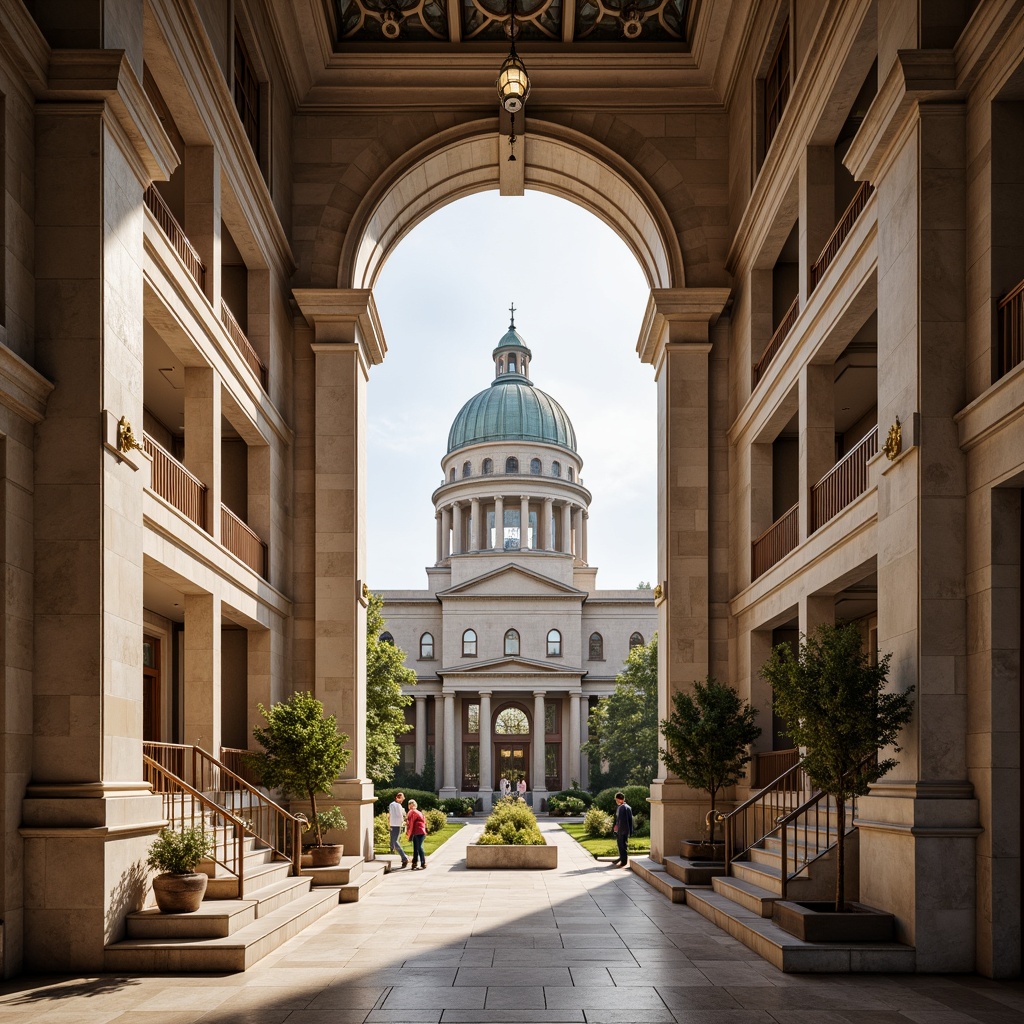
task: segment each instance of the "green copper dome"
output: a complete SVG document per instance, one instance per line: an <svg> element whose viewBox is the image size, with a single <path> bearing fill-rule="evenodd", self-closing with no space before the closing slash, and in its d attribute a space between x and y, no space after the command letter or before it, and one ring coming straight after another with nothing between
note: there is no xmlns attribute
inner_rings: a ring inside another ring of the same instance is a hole
<svg viewBox="0 0 1024 1024"><path fill-rule="evenodd" d="M531 352L512 325L494 350L497 374L490 387L471 398L457 414L449 433L448 452L483 442L512 441L539 442L555 445L576 452L575 433L569 418L559 403L534 385L523 371L527 371ZM509 371L505 361L511 352L525 354L526 358Z"/></svg>

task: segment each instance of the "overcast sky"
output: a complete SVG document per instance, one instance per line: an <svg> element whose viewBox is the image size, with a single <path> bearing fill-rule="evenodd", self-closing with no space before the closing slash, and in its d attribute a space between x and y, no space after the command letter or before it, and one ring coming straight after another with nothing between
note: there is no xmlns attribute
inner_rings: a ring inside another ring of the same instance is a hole
<svg viewBox="0 0 1024 1024"><path fill-rule="evenodd" d="M385 266L374 291L388 347L386 362L372 370L368 391L368 582L373 590L426 587L424 567L435 562L435 524L431 493L439 484L449 428L460 408L495 378L491 352L509 326L509 304L514 301L516 328L532 351L531 380L563 406L575 427L584 483L593 494L588 527L588 558L599 570L598 585L604 589L631 588L656 576L656 395L652 367L641 364L634 350L649 290L636 259L617 235L598 218L574 204L537 191L522 197L503 197L487 192L459 200L429 217L399 244Z"/></svg>

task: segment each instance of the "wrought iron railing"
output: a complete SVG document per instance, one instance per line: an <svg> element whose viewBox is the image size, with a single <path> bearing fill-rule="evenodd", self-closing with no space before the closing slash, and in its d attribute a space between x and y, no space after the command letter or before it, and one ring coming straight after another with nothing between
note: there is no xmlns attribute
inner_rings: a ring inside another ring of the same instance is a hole
<svg viewBox="0 0 1024 1024"><path fill-rule="evenodd" d="M224 300L221 300L221 317L229 336L247 364L259 381L264 392L267 388L268 377L266 366L254 348Z"/></svg>
<svg viewBox="0 0 1024 1024"><path fill-rule="evenodd" d="M793 327L799 314L799 296L796 296L772 336L760 358L754 365L752 371L752 388L757 385Z"/></svg>
<svg viewBox="0 0 1024 1024"><path fill-rule="evenodd" d="M226 764L198 746L146 742L143 754L166 773L174 776L203 795L204 799L210 801L209 794L217 794L230 808L215 802L214 806L228 814L246 832L254 836L284 859L291 861L294 873L298 874L301 856L301 820L280 806Z"/></svg>
<svg viewBox="0 0 1024 1024"><path fill-rule="evenodd" d="M999 350L998 355L998 376L1002 376L1024 361L1024 279L999 301L998 308Z"/></svg>
<svg viewBox="0 0 1024 1024"><path fill-rule="evenodd" d="M829 521L854 500L867 490L868 475L867 468L868 461L878 452L878 434L876 426L819 481L812 486L810 496L810 531L815 531Z"/></svg>
<svg viewBox="0 0 1024 1024"><path fill-rule="evenodd" d="M205 289L206 268L201 258L189 241L183 229L160 194L155 185L149 185L144 194L144 201L173 247L200 288Z"/></svg>
<svg viewBox="0 0 1024 1024"><path fill-rule="evenodd" d="M874 189L870 182L864 181L859 186L852 200L844 212L817 259L810 268L810 289L813 291L838 253L842 245L867 203Z"/></svg>
<svg viewBox="0 0 1024 1024"><path fill-rule="evenodd" d="M260 774L253 766L249 759L253 753L247 749L239 748L221 747L220 759L228 769L251 785L257 787L262 786L262 780Z"/></svg>
<svg viewBox="0 0 1024 1024"><path fill-rule="evenodd" d="M798 514L799 504L795 504L763 533L752 542L752 579L756 579L798 546Z"/></svg>
<svg viewBox="0 0 1024 1024"><path fill-rule="evenodd" d="M206 486L148 434L143 434L143 442L146 453L152 458L152 490L167 501L201 528L206 530Z"/></svg>
<svg viewBox="0 0 1024 1024"><path fill-rule="evenodd" d="M267 547L258 535L232 511L227 506L221 505L221 544L261 576L265 576Z"/></svg>
<svg viewBox="0 0 1024 1024"><path fill-rule="evenodd" d="M800 758L798 748L784 750L757 752L754 756L754 773L753 786L759 788L767 787L777 779L799 763Z"/></svg>

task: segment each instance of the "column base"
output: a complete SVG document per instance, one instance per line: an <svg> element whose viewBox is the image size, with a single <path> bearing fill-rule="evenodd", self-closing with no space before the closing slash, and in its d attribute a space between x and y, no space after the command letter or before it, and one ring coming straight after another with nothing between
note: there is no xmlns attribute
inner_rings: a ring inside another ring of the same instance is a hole
<svg viewBox="0 0 1024 1024"><path fill-rule="evenodd" d="M533 810L535 814L540 814L549 796L549 791L546 789L536 789L532 791L533 801Z"/></svg>
<svg viewBox="0 0 1024 1024"><path fill-rule="evenodd" d="M453 787L442 787L439 791L439 798L444 799L455 798L459 796L459 792L457 788Z"/></svg>
<svg viewBox="0 0 1024 1024"><path fill-rule="evenodd" d="M681 841L701 837L704 831L704 821L711 804L708 795L688 787L677 779L657 779L651 785L650 808L651 836L651 858L662 864L666 856L679 856ZM720 800L721 809L726 810L729 805Z"/></svg>

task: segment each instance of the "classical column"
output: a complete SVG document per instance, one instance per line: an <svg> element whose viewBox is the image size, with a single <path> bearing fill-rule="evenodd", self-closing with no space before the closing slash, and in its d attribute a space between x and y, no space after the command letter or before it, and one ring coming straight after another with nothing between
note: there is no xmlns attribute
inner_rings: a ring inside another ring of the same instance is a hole
<svg viewBox="0 0 1024 1024"><path fill-rule="evenodd" d="M574 542L572 546L572 551L576 558L582 560L582 538L583 530L582 526L583 518L583 510L581 506L576 506L573 511L574 527Z"/></svg>
<svg viewBox="0 0 1024 1024"><path fill-rule="evenodd" d="M495 534L494 549L503 550L504 546L504 528L503 521L504 509L502 497L495 497L494 501L495 503Z"/></svg>
<svg viewBox="0 0 1024 1024"><path fill-rule="evenodd" d="M222 227L221 198L221 170L219 154L213 146L185 146L184 163L184 232L204 263L204 291L214 307L219 320L221 293L221 235ZM240 318L248 310L232 310L233 314Z"/></svg>
<svg viewBox="0 0 1024 1024"><path fill-rule="evenodd" d="M587 529L589 513L584 509L581 516L582 526L581 557L583 562L588 564Z"/></svg>
<svg viewBox="0 0 1024 1024"><path fill-rule="evenodd" d="M520 527L520 548L524 550L528 549L529 519L529 496L521 496L520 501L521 506ZM534 543L536 544L536 537Z"/></svg>
<svg viewBox="0 0 1024 1024"><path fill-rule="evenodd" d="M567 502L562 504L562 534L561 543L559 550L564 553L572 553L571 522L572 504Z"/></svg>
<svg viewBox="0 0 1024 1024"><path fill-rule="evenodd" d="M470 505L470 532L467 551L479 551L481 546L480 541L481 532L480 515L480 502L478 498L472 498Z"/></svg>
<svg viewBox="0 0 1024 1024"><path fill-rule="evenodd" d="M184 369L185 382L184 405L184 466L205 485L204 529L216 540L220 541L221 529L220 507L221 503L221 382L214 370L207 367L189 366Z"/></svg>
<svg viewBox="0 0 1024 1024"><path fill-rule="evenodd" d="M433 703L435 734L434 754L435 788L439 788L444 780L444 752L445 734L444 725L443 702L440 694L435 694L432 699Z"/></svg>
<svg viewBox="0 0 1024 1024"><path fill-rule="evenodd" d="M443 561L449 557L451 550L451 507L445 506L441 512L442 519L441 534L441 560Z"/></svg>
<svg viewBox="0 0 1024 1024"><path fill-rule="evenodd" d="M799 485L800 507L798 512L799 538L801 544L813 531L811 489L832 467L835 460L834 367L830 364L806 364L799 373Z"/></svg>
<svg viewBox="0 0 1024 1024"><path fill-rule="evenodd" d="M580 709L580 748L589 741L589 698L581 696ZM589 788L589 759L581 751L580 762L580 786L585 790Z"/></svg>
<svg viewBox="0 0 1024 1024"><path fill-rule="evenodd" d="M569 732L568 739L569 751L570 779L562 781L567 789L574 781L580 783L582 778L580 745L581 745L580 692L570 692Z"/></svg>
<svg viewBox="0 0 1024 1024"><path fill-rule="evenodd" d="M492 752L493 744L491 730L491 693L487 691L480 691L479 722L479 759L480 781L479 796L483 802L483 810L490 811L494 784L492 765Z"/></svg>
<svg viewBox="0 0 1024 1024"><path fill-rule="evenodd" d="M543 499L543 512L541 517L540 530L540 547L544 550L553 550L554 546L554 539L552 535L553 505L553 500L550 496Z"/></svg>
<svg viewBox="0 0 1024 1024"><path fill-rule="evenodd" d="M197 745L219 758L221 734L221 611L219 598L208 594L185 594L185 611L183 680L184 684L184 711L182 729L184 743Z"/></svg>
<svg viewBox="0 0 1024 1024"><path fill-rule="evenodd" d="M442 535L443 525L441 511L435 512L436 530L436 560L435 564L439 564L442 560Z"/></svg>
<svg viewBox="0 0 1024 1024"><path fill-rule="evenodd" d="M415 700L415 752L414 769L416 773L421 773L425 764L427 745L427 729L426 696L416 695Z"/></svg>
<svg viewBox="0 0 1024 1024"><path fill-rule="evenodd" d="M455 702L454 693L450 691L443 691L444 709L444 763L443 780L444 784L440 791L441 797L451 797L457 795L457 789L455 775Z"/></svg>
<svg viewBox="0 0 1024 1024"><path fill-rule="evenodd" d="M452 554L459 554L463 553L462 515L462 505L458 502L454 502L452 506Z"/></svg>
<svg viewBox="0 0 1024 1024"><path fill-rule="evenodd" d="M547 797L545 765L545 691L537 690L534 694L533 761L532 777L529 781L531 790L534 794L533 807L536 813L540 810L540 802Z"/></svg>

